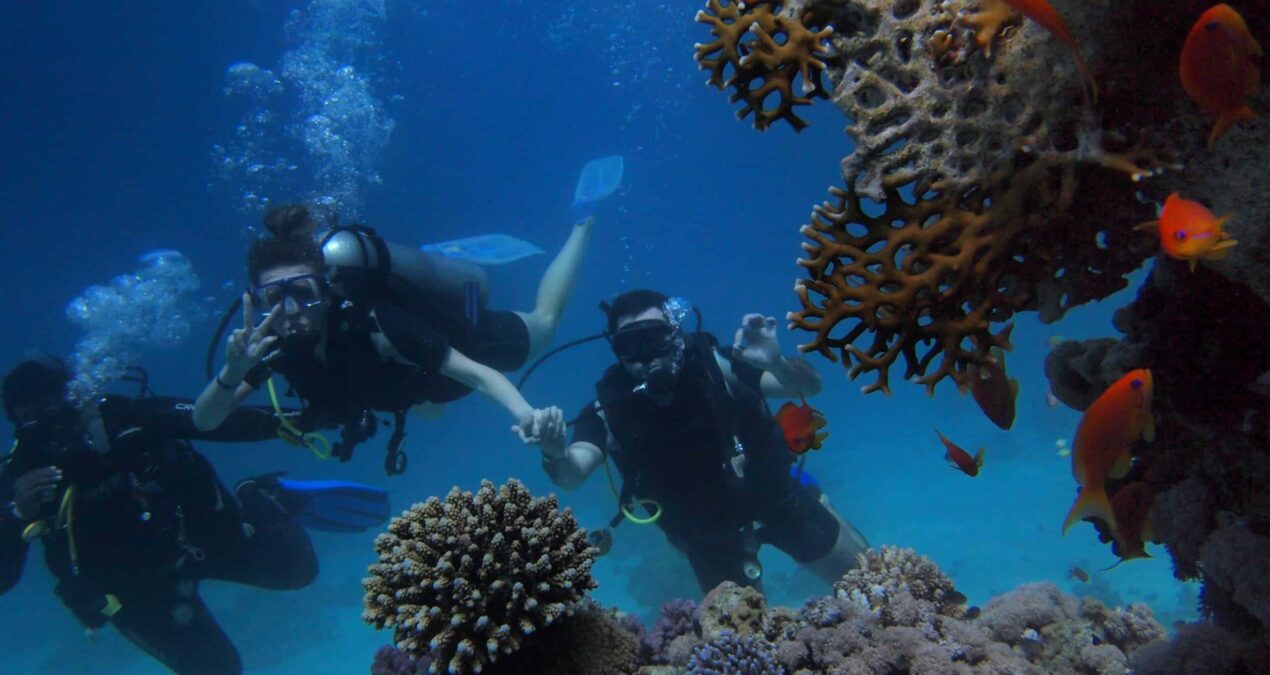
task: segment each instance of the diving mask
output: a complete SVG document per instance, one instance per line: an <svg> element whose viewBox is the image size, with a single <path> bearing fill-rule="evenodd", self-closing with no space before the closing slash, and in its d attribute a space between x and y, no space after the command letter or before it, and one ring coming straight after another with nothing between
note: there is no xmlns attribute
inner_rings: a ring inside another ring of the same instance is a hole
<svg viewBox="0 0 1270 675"><path fill-rule="evenodd" d="M326 300L326 283L322 276L317 274L302 274L281 279L251 288L251 298L256 307L266 317L275 306L282 305L285 313L295 313L321 306Z"/></svg>
<svg viewBox="0 0 1270 675"><path fill-rule="evenodd" d="M675 328L665 321L657 319L649 319L633 322L624 326L611 336L612 349L618 358L629 361L645 363L670 354L674 349Z"/></svg>

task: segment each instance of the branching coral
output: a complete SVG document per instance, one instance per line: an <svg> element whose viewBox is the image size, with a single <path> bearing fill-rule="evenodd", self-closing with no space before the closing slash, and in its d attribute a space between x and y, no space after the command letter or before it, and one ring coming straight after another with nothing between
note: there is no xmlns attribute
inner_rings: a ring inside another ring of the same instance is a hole
<svg viewBox="0 0 1270 675"><path fill-rule="evenodd" d="M785 675L785 670L776 660L774 646L761 638L750 635L740 635L724 630L715 639L699 646L695 649L688 663L688 675Z"/></svg>
<svg viewBox="0 0 1270 675"><path fill-rule="evenodd" d="M569 509L559 510L555 497L533 498L522 483L513 479L497 489L486 480L475 494L454 489L442 500L433 497L392 520L387 531L375 539L379 562L369 568L371 576L363 580L366 589L364 619L376 628L393 627L396 646L413 657L431 656L433 673L443 669L451 673L478 672L488 663L519 648L524 638L572 612L572 605L596 585L590 574L595 554Z"/></svg>
<svg viewBox="0 0 1270 675"><path fill-rule="evenodd" d="M835 27L832 43L840 59L828 69L836 85L834 100L854 122L847 129L857 146L842 162L845 187L831 189L833 201L815 208L811 224L803 227L806 257L798 262L809 274L796 287L803 309L789 315L791 326L815 333L813 340L799 348L843 360L852 378L874 371L878 379L864 390L889 392L889 368L903 356L906 377L932 391L943 378L952 378L963 391L969 386L968 366L985 363L994 345L1009 349L1009 326L993 331L1019 311L1036 310L1045 322L1057 320L1071 307L1103 297L1125 286L1124 275L1141 264L1152 249L1152 241L1130 228L1153 214L1135 198L1137 180L1164 166L1145 136L1128 142L1099 128L1081 104L1081 82L1066 48L1041 31L1036 38L1007 40L987 59L957 15L965 3L918 0L815 1L804 11Z"/></svg>
<svg viewBox="0 0 1270 675"><path fill-rule="evenodd" d="M880 549L872 549L860 556L858 566L845 574L834 586L835 595L840 599L849 600L879 617L884 625L913 625L937 622L939 616L958 617L963 616L965 596L957 592L951 580L932 562L911 549L884 546Z"/></svg>
<svg viewBox="0 0 1270 675"><path fill-rule="evenodd" d="M701 69L711 71L708 83L720 89L735 88L730 102L744 101L744 107L736 113L739 120L753 112L755 129L764 130L782 118L799 132L808 124L793 112L795 106L811 105L811 97L828 98L828 93L822 84L821 73L827 66L822 59L828 55L825 45L832 29L811 30L799 16L780 12L780 2L757 0L742 3L735 0L708 0L706 10L698 11L697 22L709 24L716 39L710 43L695 45L696 57ZM794 94L794 83L800 77L802 96ZM774 95L778 100L775 107L766 107L767 99Z"/></svg>

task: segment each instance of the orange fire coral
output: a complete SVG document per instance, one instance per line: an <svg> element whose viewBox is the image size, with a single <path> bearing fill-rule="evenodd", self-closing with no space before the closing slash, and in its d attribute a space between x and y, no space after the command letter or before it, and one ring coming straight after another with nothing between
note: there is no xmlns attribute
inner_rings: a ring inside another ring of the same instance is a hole
<svg viewBox="0 0 1270 675"><path fill-rule="evenodd" d="M784 119L798 132L808 124L793 112L794 105L811 105L811 97L829 98L819 76L827 65L819 58L829 55L824 44L833 31L829 27L813 32L797 18L776 13L781 3L761 0L747 3L730 0L708 0L705 11L699 11L695 20L710 25L715 39L712 43L695 45L696 57L701 69L711 71L708 83L720 89L735 88L730 102L745 101L745 106L735 114L741 120L753 111L755 129L764 130L777 120ZM780 99L775 107L765 107L765 100L774 93ZM801 76L802 97L794 94L794 80ZM734 71L730 77L724 77L729 67Z"/></svg>

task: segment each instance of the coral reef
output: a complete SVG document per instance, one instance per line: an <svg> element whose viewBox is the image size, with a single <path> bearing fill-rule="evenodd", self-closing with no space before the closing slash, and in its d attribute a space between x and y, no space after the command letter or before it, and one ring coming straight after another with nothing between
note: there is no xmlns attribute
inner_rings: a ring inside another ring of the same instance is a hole
<svg viewBox="0 0 1270 675"><path fill-rule="evenodd" d="M431 660L425 657L418 659L412 657L394 646L386 645L379 648L374 655L370 670L372 675L424 675L429 673Z"/></svg>
<svg viewBox="0 0 1270 675"><path fill-rule="evenodd" d="M485 480L475 494L454 488L443 500L435 498L416 504L390 524L374 543L380 560L369 568L370 576L363 581L366 590L364 620L377 628L394 627L394 645L413 657L431 656L433 671L478 672L488 663L520 648L525 637L548 627L571 612L574 604L596 585L590 574L595 554L569 509L559 510L555 497L533 498L522 483L513 479L499 488Z"/></svg>
<svg viewBox="0 0 1270 675"><path fill-rule="evenodd" d="M484 672L490 675L538 675L542 673L557 675L630 675L639 669L639 643L637 638L626 630L611 613L588 600L579 604L572 614L526 640L521 649L487 668Z"/></svg>
<svg viewBox="0 0 1270 675"><path fill-rule="evenodd" d="M769 608L754 599L754 590L725 583L710 593L697 611L697 631L677 637L668 653L669 666L644 667L640 672L648 675L691 672L879 673L1038 673L1059 672L1124 673L1128 655L1164 636L1163 630L1144 605L1112 610L1092 598L1080 599L1062 593L1052 584L1033 584L991 600L975 619L964 610L964 599L936 565L910 550L889 547L862 555L859 568L845 575L833 594L806 603L801 609ZM718 666L729 650L734 664L749 656L749 669ZM708 617L735 617L730 621L711 621ZM743 636L734 626L750 631ZM718 670L691 670L708 666Z"/></svg>
<svg viewBox="0 0 1270 675"><path fill-rule="evenodd" d="M791 326L816 334L802 349L843 361L851 378L876 373L864 392L890 391L889 369L902 356L905 377L932 390L943 378L952 378L963 393L969 387L969 366L986 364L992 347L1010 348L1008 322L1017 311L1037 311L1042 321L1053 322L1074 306L1105 297L1126 285L1124 275L1141 265L1152 250L1152 240L1131 228L1154 214L1136 198L1138 181L1167 166L1149 135L1110 133L1083 104L1082 81L1066 46L1032 23L992 45L991 57L974 37L973 2L924 0L810 0L801 11L835 30L830 40L837 58L827 62L835 101L853 122L847 129L856 147L842 162L844 187L830 189L832 201L816 207L810 224L803 227L805 257L798 262L809 275L795 286L803 309L789 314Z"/></svg>
<svg viewBox="0 0 1270 675"><path fill-rule="evenodd" d="M695 614L698 606L694 601L680 599L665 603L660 610L660 614L653 627L645 636L643 646L647 662L656 665L664 665L670 663L669 650L672 642L679 637L694 633L696 626Z"/></svg>
<svg viewBox="0 0 1270 675"><path fill-rule="evenodd" d="M695 45L696 59L701 69L710 71L709 84L720 89L734 88L730 102L744 102L744 107L735 114L739 120L754 113L754 128L764 130L782 118L796 131L801 131L808 123L793 112L795 106L810 105L812 97L828 98L829 94L823 85L821 75L826 66L823 60L828 54L825 44L833 30L826 28L814 29L804 24L805 16L780 10L780 2L757 0L742 3L735 0L708 0L705 10L697 12L696 21L710 25L714 39L711 43ZM777 100L775 107L766 107L767 98L774 96ZM800 80L801 97L794 93L795 80Z"/></svg>
<svg viewBox="0 0 1270 675"><path fill-rule="evenodd" d="M775 659L775 647L761 638L750 635L740 635L724 630L714 639L695 648L687 666L688 675L785 675L785 670Z"/></svg>

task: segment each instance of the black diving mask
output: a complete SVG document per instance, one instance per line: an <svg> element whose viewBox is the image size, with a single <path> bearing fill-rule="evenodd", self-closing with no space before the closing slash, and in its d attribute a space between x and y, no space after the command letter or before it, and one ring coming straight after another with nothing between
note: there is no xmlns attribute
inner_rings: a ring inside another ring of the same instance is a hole
<svg viewBox="0 0 1270 675"><path fill-rule="evenodd" d="M262 315L267 316L276 306L281 305L286 313L302 312L322 305L327 299L327 283L321 275L310 273L288 277L251 288L251 300Z"/></svg>
<svg viewBox="0 0 1270 675"><path fill-rule="evenodd" d="M646 363L671 354L674 350L675 328L665 321L656 319L649 319L633 322L624 326L612 335L610 339L613 351L618 358L628 361Z"/></svg>

